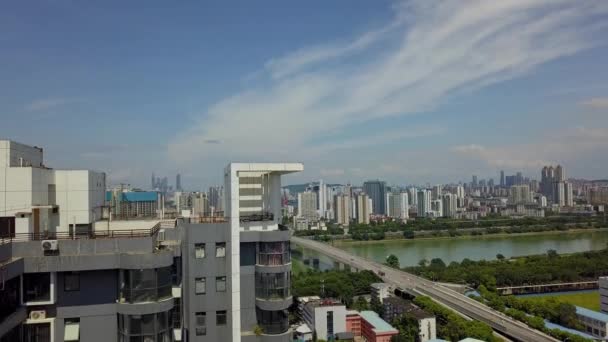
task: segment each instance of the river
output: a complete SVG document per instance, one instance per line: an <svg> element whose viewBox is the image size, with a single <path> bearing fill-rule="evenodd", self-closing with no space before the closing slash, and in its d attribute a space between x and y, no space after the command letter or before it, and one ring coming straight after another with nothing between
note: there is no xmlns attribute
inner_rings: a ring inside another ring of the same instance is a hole
<svg viewBox="0 0 608 342"><path fill-rule="evenodd" d="M528 235L489 236L475 237L408 240L387 240L368 242L351 242L335 241L334 246L344 249L356 255L377 261L382 263L388 255L393 254L398 257L401 266L413 266L423 259L441 258L444 262L461 261L465 258L476 260L484 259L488 260L495 259L497 254L502 254L506 257L521 256L543 253L550 249L554 249L560 254L573 253L606 248L608 241L608 231L551 233ZM331 268L333 264L331 260L310 250L303 250L303 259L320 258L320 269Z"/></svg>

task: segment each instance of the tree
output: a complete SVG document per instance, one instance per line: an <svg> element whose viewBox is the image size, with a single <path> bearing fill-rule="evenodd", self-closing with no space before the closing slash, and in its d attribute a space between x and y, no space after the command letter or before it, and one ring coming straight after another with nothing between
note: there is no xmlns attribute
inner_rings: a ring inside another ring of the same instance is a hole
<svg viewBox="0 0 608 342"><path fill-rule="evenodd" d="M505 256L502 254L498 253L496 256L497 259L501 261L505 259Z"/></svg>
<svg viewBox="0 0 608 342"><path fill-rule="evenodd" d="M371 310L376 312L378 315L383 316L383 306L379 299L376 297L372 297L370 304L370 306Z"/></svg>
<svg viewBox="0 0 608 342"><path fill-rule="evenodd" d="M400 263L398 257L393 254L390 254L386 259L386 260L385 264L390 267L398 269L400 268Z"/></svg>
<svg viewBox="0 0 608 342"><path fill-rule="evenodd" d="M361 297L358 297L353 306L354 309L358 311L365 311L370 309L369 304L362 295Z"/></svg>
<svg viewBox="0 0 608 342"><path fill-rule="evenodd" d="M427 259L421 259L418 264L420 267L424 267L426 266L428 262Z"/></svg>
<svg viewBox="0 0 608 342"><path fill-rule="evenodd" d="M548 249L550 250L547 250L547 256L552 259L557 258L559 256L556 250L552 249Z"/></svg>

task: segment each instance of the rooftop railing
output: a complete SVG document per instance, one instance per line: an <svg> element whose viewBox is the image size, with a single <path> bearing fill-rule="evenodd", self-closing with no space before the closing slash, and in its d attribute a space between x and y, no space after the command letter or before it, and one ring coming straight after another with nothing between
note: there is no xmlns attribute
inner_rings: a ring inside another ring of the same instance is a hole
<svg viewBox="0 0 608 342"><path fill-rule="evenodd" d="M270 212L259 212L257 213L252 213L243 215L240 215L240 222L253 222L266 221L270 221L274 220L274 214Z"/></svg>
<svg viewBox="0 0 608 342"><path fill-rule="evenodd" d="M93 230L86 232L79 232L75 233L65 232L48 232L48 231L37 233L15 233L8 235L0 236L0 244L4 243L32 241L49 240L65 240L88 239L126 238L136 238L156 236L160 228L160 223L149 229L131 229L109 230Z"/></svg>

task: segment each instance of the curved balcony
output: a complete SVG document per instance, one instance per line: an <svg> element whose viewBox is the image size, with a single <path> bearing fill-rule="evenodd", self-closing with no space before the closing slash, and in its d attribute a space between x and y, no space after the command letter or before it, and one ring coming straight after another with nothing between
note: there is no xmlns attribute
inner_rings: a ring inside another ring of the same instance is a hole
<svg viewBox="0 0 608 342"><path fill-rule="evenodd" d="M276 242L259 242L257 265L270 266L279 266L289 264L291 263L290 242L288 241L280 241Z"/></svg>
<svg viewBox="0 0 608 342"><path fill-rule="evenodd" d="M135 304L142 303L157 302L172 298L172 284L171 267L165 267L161 268L120 270L119 281L120 281L119 296L119 303L124 303Z"/></svg>
<svg viewBox="0 0 608 342"><path fill-rule="evenodd" d="M276 273L256 273L255 277L256 295L256 305L265 310L273 311L285 309L291 305L293 300L291 294L290 284L291 276L290 272Z"/></svg>
<svg viewBox="0 0 608 342"><path fill-rule="evenodd" d="M267 311L256 307L257 324L262 328L263 334L268 335L281 335L289 332L289 323L287 310Z"/></svg>

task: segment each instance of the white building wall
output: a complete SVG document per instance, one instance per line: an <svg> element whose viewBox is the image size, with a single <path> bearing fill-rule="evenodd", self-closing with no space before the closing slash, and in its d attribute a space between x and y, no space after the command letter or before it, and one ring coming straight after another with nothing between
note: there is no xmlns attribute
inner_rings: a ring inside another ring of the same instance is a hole
<svg viewBox="0 0 608 342"><path fill-rule="evenodd" d="M600 277L599 279L599 283L600 305L600 309L603 313L607 313L608 315L608 277Z"/></svg>
<svg viewBox="0 0 608 342"><path fill-rule="evenodd" d="M317 339L328 340L327 321L327 314L329 311L333 311L333 315L334 333L346 332L346 306L321 306L315 307L314 322L314 329L317 335Z"/></svg>
<svg viewBox="0 0 608 342"><path fill-rule="evenodd" d="M427 341L436 339L436 320L433 316L432 318L426 318L419 320L419 331L420 341L423 342L427 342Z"/></svg>

